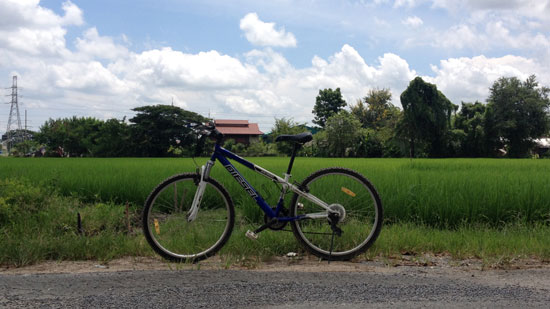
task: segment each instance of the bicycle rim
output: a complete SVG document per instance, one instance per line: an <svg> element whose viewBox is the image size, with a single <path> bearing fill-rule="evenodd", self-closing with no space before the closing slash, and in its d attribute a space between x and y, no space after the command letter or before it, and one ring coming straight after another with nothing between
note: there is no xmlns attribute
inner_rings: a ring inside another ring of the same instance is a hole
<svg viewBox="0 0 550 309"><path fill-rule="evenodd" d="M189 261L196 261L215 254L225 243L229 237L233 227L234 219L234 211L230 200L224 188L212 179L208 181L196 218L191 223L187 220L190 208L197 188L197 177L193 175L184 175L167 180L156 188L146 202L144 221L144 230L149 242L155 250L164 257L172 260Z"/></svg>
<svg viewBox="0 0 550 309"><path fill-rule="evenodd" d="M309 219L293 222L293 230L295 235L310 252L323 258L339 260L349 259L367 250L377 237L381 228L382 208L378 195L372 185L361 175L353 171L340 168L330 168L313 173L303 183L308 189L310 193L327 203L334 209L343 210L344 218L336 225L343 231L340 236L336 235L331 247L333 232L328 219ZM295 196L291 211L295 216L325 211L320 207L300 196Z"/></svg>

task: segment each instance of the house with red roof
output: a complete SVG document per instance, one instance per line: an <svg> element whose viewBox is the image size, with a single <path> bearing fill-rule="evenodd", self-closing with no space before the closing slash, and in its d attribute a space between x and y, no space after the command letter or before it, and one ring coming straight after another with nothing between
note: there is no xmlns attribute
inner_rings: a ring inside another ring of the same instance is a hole
<svg viewBox="0 0 550 309"><path fill-rule="evenodd" d="M219 119L215 119L214 122L217 130L224 134L226 139L234 139L236 143L248 144L259 141L259 137L264 134L259 129L258 123L249 123L248 120L239 120Z"/></svg>

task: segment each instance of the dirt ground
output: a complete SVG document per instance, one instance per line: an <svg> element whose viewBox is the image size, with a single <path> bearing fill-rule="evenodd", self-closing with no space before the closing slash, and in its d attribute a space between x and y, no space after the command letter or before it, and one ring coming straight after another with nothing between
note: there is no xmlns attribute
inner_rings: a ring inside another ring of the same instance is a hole
<svg viewBox="0 0 550 309"><path fill-rule="evenodd" d="M6 267L0 268L0 274L11 275L65 273L116 272L123 271L146 270L217 270L221 269L263 271L329 272L375 272L390 273L401 272L407 269L447 272L466 275L499 271L508 272L518 270L538 269L550 271L550 262L533 259L496 259L489 261L477 259L456 260L446 255L440 255L436 256L428 254L419 256L405 255L392 258L377 258L367 261L343 262L331 262L323 261L311 256L302 257L284 256L274 257L267 261L261 261L257 259L235 260L215 256L195 264L188 264L172 263L164 260L159 257L126 257L105 262L95 261L49 261L33 265L18 268L12 267Z"/></svg>

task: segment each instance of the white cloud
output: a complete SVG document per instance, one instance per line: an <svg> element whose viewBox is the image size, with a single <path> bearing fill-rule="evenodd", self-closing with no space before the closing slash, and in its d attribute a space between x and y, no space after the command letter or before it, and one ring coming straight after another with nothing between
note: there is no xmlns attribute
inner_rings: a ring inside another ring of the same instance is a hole
<svg viewBox="0 0 550 309"><path fill-rule="evenodd" d="M259 68L261 68L271 75L275 75L280 76L292 73L293 69L291 65L283 55L275 52L272 49L268 48L264 50L253 50L245 54L248 63L250 63Z"/></svg>
<svg viewBox="0 0 550 309"><path fill-rule="evenodd" d="M275 28L275 23L268 23L261 21L256 13L250 13L240 20L240 29L243 30L248 41L254 45L265 46L291 47L295 47L297 43L296 39L292 33L286 32L284 28L277 30Z"/></svg>
<svg viewBox="0 0 550 309"><path fill-rule="evenodd" d="M442 47L448 49L470 49L482 51L487 49L490 43L482 33L478 33L477 30L469 25L461 24L452 27L445 31L437 33L432 41L432 45L436 47Z"/></svg>
<svg viewBox="0 0 550 309"><path fill-rule="evenodd" d="M26 54L47 56L45 57L54 56L67 55L68 51L65 45L65 38L66 30L62 27L63 21L63 17L57 15L50 10L40 7L38 1L28 0L8 0L4 1L0 1L0 48L4 48L9 51L16 52L21 56ZM72 12L69 20L76 21L74 15L74 10L68 3L66 12Z"/></svg>
<svg viewBox="0 0 550 309"><path fill-rule="evenodd" d="M78 52L84 55L89 58L111 59L115 59L119 57L123 57L128 55L128 50L123 46L114 43L114 41L111 37L99 36L97 29L94 27L85 31L82 38L77 38L75 44Z"/></svg>
<svg viewBox="0 0 550 309"><path fill-rule="evenodd" d="M399 96L417 74L407 61L394 53L385 53L369 64L351 44L345 44L329 57L313 56L310 65L300 68L294 67L283 54L269 47L254 49L242 55L230 56L215 50L193 53L187 53L167 47L135 52L128 50L123 34L117 39L101 35L95 27L84 30L74 42L74 49L68 48L65 36L69 25L77 25L83 20L81 9L67 1L64 17L38 6L38 1L5 1L0 2L0 16L11 17L17 28L0 20L0 69L19 73L21 86L25 88L25 101L28 107L35 108L45 118L35 123L36 128L47 118L67 117L74 114L98 117L120 117L131 114L130 109L147 104L169 104L173 98L176 105L206 115L210 112L217 118L241 118L264 123L262 130L268 131L275 117L291 117L300 122L310 122L313 117L311 111L319 89L340 87L347 102L353 103L374 88L391 88L394 104L399 105ZM494 58L482 56L442 60L425 79L433 83L455 103L462 101L484 101L488 94L488 88L499 76L517 76L522 79L535 73L543 85L550 85L550 39L545 33L522 32L486 14L488 18L484 24L468 20L456 26L434 34L441 46L450 49L462 49L481 50L505 46L528 49L542 54L536 58L509 56ZM275 24L261 22L255 14L249 14L241 20L241 28L252 43L265 46L296 46L295 37L283 29L275 30Z"/></svg>
<svg viewBox="0 0 550 309"><path fill-rule="evenodd" d="M175 86L197 89L212 89L241 88L256 82L258 73L255 67L242 64L238 59L226 55L222 55L216 51L202 52L195 54L187 54L179 51L175 51L170 48L164 48L160 50L150 50L134 55L130 61L126 62L122 69L127 71L127 77L140 82L149 83L154 82L158 87Z"/></svg>
<svg viewBox="0 0 550 309"><path fill-rule="evenodd" d="M116 77L110 70L97 61L92 61L88 62L66 62L61 65L54 65L47 68L51 73L51 77L54 82L55 87L66 90L73 90L87 93L96 94L114 95L119 94L126 94L129 89L125 86L125 82Z"/></svg>
<svg viewBox="0 0 550 309"><path fill-rule="evenodd" d="M422 3L426 1L424 0L395 0L394 4L394 8L407 7L411 8L417 6Z"/></svg>
<svg viewBox="0 0 550 309"><path fill-rule="evenodd" d="M441 61L439 66L432 66L435 77L423 76L426 80L435 84L453 103L458 104L462 101L471 102L478 100L484 102L489 93L489 88L498 78L503 76L510 77L514 76L523 80L532 74L537 74L538 80L546 84L550 83L549 64L541 64L534 60L522 57L509 55L496 58L488 58L484 56L478 56L470 58L453 58Z"/></svg>
<svg viewBox="0 0 550 309"><path fill-rule="evenodd" d="M547 55L550 50L550 37L540 32L532 32L528 30L523 30L515 31L509 28L501 21L488 21L481 29L473 25L469 25L463 24L455 26L437 35L437 39L433 41L433 46L437 47L465 49L481 52L492 50L509 50L513 49L527 52L531 54Z"/></svg>
<svg viewBox="0 0 550 309"><path fill-rule="evenodd" d="M457 12L461 10L464 10L472 12L479 11L500 11L504 13L509 12L518 15L528 17L535 17L543 20L550 21L550 0L508 0L504 1L498 0L465 0L461 1L451 0L433 0L432 6L436 8L443 8L453 12Z"/></svg>
<svg viewBox="0 0 550 309"><path fill-rule="evenodd" d="M64 25L81 25L84 23L82 10L77 6L71 2L67 1L63 3L62 8L65 12L65 15L63 16L61 24Z"/></svg>
<svg viewBox="0 0 550 309"><path fill-rule="evenodd" d="M416 16L411 16L402 21L402 24L415 28L420 26L423 24L423 20L420 18Z"/></svg>

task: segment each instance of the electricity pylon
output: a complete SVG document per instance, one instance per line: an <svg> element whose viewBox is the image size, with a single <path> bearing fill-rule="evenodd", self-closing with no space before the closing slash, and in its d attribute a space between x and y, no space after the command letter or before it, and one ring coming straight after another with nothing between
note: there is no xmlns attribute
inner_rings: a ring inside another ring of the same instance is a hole
<svg viewBox="0 0 550 309"><path fill-rule="evenodd" d="M6 134L7 136L7 143L8 155L11 151L11 147L15 144L23 141L23 132L22 132L20 115L18 103L17 78L17 76L13 76L13 81L11 89L11 105ZM16 132L12 132L13 129Z"/></svg>

